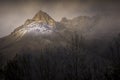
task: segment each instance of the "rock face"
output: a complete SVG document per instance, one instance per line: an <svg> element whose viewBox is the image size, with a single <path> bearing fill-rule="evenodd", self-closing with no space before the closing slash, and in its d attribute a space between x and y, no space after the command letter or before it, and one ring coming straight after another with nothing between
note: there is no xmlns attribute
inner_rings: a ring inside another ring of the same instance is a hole
<svg viewBox="0 0 120 80"><path fill-rule="evenodd" d="M45 23L53 27L55 27L55 23L56 23L54 19L53 19L46 13L40 10L37 14L36 12L36 15L31 19L27 19L25 23L23 24L26 25L27 25L33 22L40 22Z"/></svg>
<svg viewBox="0 0 120 80"><path fill-rule="evenodd" d="M55 25L56 23L57 22L46 13L40 10L40 11L36 13L34 17L31 19L27 19L25 23L23 24L26 25L27 25L33 22L40 22L45 23L53 27L57 26Z"/></svg>
<svg viewBox="0 0 120 80"><path fill-rule="evenodd" d="M55 20L51 18L48 14L40 10L33 18L32 20L36 21L40 21L48 24L49 25L53 26L54 28L55 24Z"/></svg>

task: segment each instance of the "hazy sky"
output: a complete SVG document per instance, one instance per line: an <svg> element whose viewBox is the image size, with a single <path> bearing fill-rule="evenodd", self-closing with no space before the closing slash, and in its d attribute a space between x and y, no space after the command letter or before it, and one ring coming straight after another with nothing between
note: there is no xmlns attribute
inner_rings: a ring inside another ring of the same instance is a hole
<svg viewBox="0 0 120 80"><path fill-rule="evenodd" d="M27 19L31 18L40 10L42 10L48 13L51 17L57 21L60 21L62 17L72 18L78 16L80 16L89 15L87 16L102 15L119 16L120 11L120 9L119 2L116 0L83 0L2 0L0 2L0 37L1 37L5 36L9 34L17 27L23 24L26 20Z"/></svg>

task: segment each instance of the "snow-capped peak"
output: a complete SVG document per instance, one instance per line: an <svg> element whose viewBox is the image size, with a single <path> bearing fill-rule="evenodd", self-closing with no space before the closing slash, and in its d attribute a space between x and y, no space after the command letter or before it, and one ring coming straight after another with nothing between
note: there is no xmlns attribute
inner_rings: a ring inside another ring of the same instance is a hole
<svg viewBox="0 0 120 80"><path fill-rule="evenodd" d="M16 29L15 30L12 34L20 38L24 36L25 35L48 35L52 33L54 28L55 28L55 22L47 13L40 11L32 18L34 19L28 19L25 23L25 24L21 26Z"/></svg>

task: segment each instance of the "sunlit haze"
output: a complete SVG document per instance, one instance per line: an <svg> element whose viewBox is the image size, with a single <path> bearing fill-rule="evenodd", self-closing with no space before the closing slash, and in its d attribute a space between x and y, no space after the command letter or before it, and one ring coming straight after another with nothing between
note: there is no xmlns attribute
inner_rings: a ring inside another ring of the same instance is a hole
<svg viewBox="0 0 120 80"><path fill-rule="evenodd" d="M42 10L50 15L54 20L59 21L60 21L62 17L68 17L66 18L71 19L78 16L93 16L102 14L103 15L109 15L116 16L120 13L119 9L119 5L117 4L113 4L116 3L116 2L112 0L111 1L107 1L89 0L84 1L82 0L65 0L58 1L58 0L40 0L9 0L1 1L0 4L0 36L1 37L5 36L9 34L17 27L23 24L26 20L31 18L40 10Z"/></svg>

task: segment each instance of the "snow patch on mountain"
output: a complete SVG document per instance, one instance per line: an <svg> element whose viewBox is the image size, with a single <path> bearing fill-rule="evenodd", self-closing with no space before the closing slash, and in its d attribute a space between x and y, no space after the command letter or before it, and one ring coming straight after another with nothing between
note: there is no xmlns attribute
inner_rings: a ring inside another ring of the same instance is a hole
<svg viewBox="0 0 120 80"><path fill-rule="evenodd" d="M22 38L24 35L35 35L33 36L42 35L50 35L53 31L52 27L51 29L52 26L42 22L33 22L20 29L15 33L16 37Z"/></svg>

